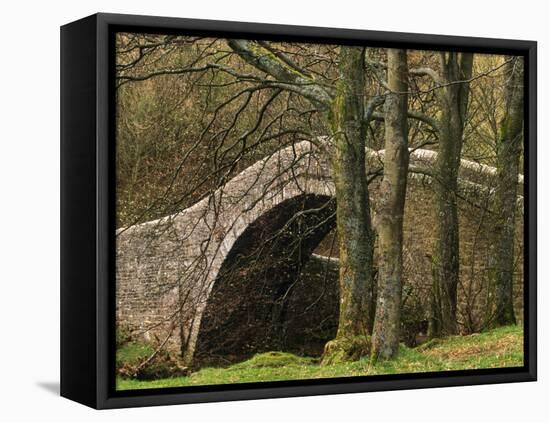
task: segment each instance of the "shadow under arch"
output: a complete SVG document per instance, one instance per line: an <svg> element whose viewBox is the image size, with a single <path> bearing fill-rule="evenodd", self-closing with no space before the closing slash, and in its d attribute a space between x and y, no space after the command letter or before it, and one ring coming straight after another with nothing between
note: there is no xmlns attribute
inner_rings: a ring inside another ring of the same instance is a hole
<svg viewBox="0 0 550 423"><path fill-rule="evenodd" d="M337 268L329 259L319 268L319 258L315 274L304 277L303 272L317 246L336 226L336 203L334 198L325 195L303 194L284 201L262 215L246 228L236 241L223 262L207 302L199 329L194 358L196 365L217 364L226 364L239 361L259 352L278 350L300 352L304 346L299 344L307 338L302 336L306 326L318 327L327 332L326 339L321 335L314 353L329 339L335 335L337 321L339 297L337 278ZM303 286L317 283L321 278L326 285L308 289ZM297 322L298 327L288 329L292 321ZM326 313L319 313L319 307L327 308Z"/></svg>

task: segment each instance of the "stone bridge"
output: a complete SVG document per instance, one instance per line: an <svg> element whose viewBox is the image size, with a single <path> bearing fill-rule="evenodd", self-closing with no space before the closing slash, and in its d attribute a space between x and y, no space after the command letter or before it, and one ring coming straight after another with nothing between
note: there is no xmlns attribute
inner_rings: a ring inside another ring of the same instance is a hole
<svg viewBox="0 0 550 423"><path fill-rule="evenodd" d="M330 176L328 164L313 143L304 141L279 151L247 168L213 193L186 210L160 219L117 230L116 247L117 252L116 267L117 325L168 350L180 352L186 362L214 360L218 357L244 356L255 351L281 348L282 336L292 336L284 324L291 314L296 322L319 328L325 338L335 331L334 322L327 324L325 314L337 317L338 301L337 283L325 286L328 272L336 281L337 264L327 258L325 267L316 274L324 273L324 285L317 279L308 276L305 282L299 279L315 249L335 225L334 185ZM494 174L494 169L464 161L462 175L468 190L487 189L480 181ZM435 153L423 150L411 153L412 179L424 178L435 158ZM368 153L371 169L380 165L383 152ZM301 297L292 296L296 286L303 283ZM303 338L306 332L294 332L294 338ZM304 314L311 307L317 307L317 313ZM310 305L304 306L304 297Z"/></svg>
<svg viewBox="0 0 550 423"><path fill-rule="evenodd" d="M272 277L277 276L279 286L254 287L259 290L277 290L279 295L291 285L297 273L319 243L334 226L334 186L329 176L327 163L323 162L312 143L305 141L280 151L252 165L212 194L182 212L157 220L118 230L116 243L117 255L117 323L161 344L166 343L170 349L180 349L186 361L190 362L201 339L200 334L206 331L205 316L220 318L207 311L211 302L223 303L229 286L238 282L234 277L243 278L244 267L237 264L248 260L247 267ZM251 266L251 260L257 264L259 254L273 265ZM251 326L254 331L267 329L257 322ZM218 291L218 301L208 301ZM216 334L220 331L213 327L210 331ZM223 327L225 322L221 319L218 326ZM214 289L217 280L220 287ZM205 333L205 339L213 337Z"/></svg>

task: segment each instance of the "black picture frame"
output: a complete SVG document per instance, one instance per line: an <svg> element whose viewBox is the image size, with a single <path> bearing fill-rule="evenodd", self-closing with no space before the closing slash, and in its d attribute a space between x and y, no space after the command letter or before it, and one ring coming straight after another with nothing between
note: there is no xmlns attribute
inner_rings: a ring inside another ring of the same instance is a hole
<svg viewBox="0 0 550 423"><path fill-rule="evenodd" d="M61 27L61 395L96 409L344 393L531 381L537 378L536 264L537 260L536 135L536 100L537 44L533 41L525 41L310 27L125 15L99 13ZM525 296L524 367L487 369L396 375L190 387L118 392L114 389L114 212L114 33L118 31L209 35L223 37L303 41L436 50L454 50L520 55L525 57L525 182L524 187L525 221Z"/></svg>

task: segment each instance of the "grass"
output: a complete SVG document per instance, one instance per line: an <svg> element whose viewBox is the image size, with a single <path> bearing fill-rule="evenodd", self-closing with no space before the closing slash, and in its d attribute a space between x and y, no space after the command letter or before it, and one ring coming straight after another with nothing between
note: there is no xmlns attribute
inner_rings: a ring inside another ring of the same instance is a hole
<svg viewBox="0 0 550 423"><path fill-rule="evenodd" d="M124 364L129 365L136 365L149 357L154 351L153 347L149 345L131 342L125 344L117 349L116 356L117 368Z"/></svg>
<svg viewBox="0 0 550 423"><path fill-rule="evenodd" d="M305 379L387 374L398 374L439 371L511 367L523 366L523 329L517 326L508 326L482 333L465 336L457 336L434 340L414 349L402 346L398 359L389 361L378 361L374 366L367 357L355 362L321 366L318 359L297 356L282 352L270 352L258 354L248 360L226 368L204 368L186 377L171 378L147 381L117 378L117 389L122 390L203 385Z"/></svg>
<svg viewBox="0 0 550 423"><path fill-rule="evenodd" d="M245 361L231 366L231 369L235 370L244 369L277 368L291 366L307 366L315 364L317 360L310 357L301 357L290 353L274 351L276 352L268 352L254 355L251 359Z"/></svg>

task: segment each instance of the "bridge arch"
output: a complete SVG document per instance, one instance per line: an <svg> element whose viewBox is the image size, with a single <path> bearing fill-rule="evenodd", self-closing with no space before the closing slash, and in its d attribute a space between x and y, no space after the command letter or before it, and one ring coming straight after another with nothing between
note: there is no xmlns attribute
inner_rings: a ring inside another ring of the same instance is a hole
<svg viewBox="0 0 550 423"><path fill-rule="evenodd" d="M238 360L257 352L273 350L289 350L285 333L285 324L292 313L289 309L290 299L300 297L293 292L299 277L317 246L335 226L335 198L327 195L303 194L285 200L264 213L246 228L234 243L218 272L201 319L195 351L195 361L201 363L218 362L217 356L226 360ZM317 315L311 327L318 327L326 316Z"/></svg>

